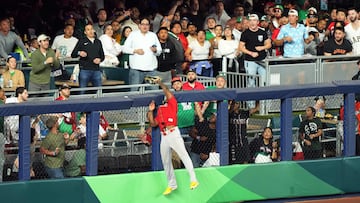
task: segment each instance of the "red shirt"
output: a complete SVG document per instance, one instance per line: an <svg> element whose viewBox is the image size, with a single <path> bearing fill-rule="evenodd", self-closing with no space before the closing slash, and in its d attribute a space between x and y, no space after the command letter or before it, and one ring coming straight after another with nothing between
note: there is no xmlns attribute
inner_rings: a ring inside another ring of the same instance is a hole
<svg viewBox="0 0 360 203"><path fill-rule="evenodd" d="M71 112L71 117L69 118L64 115L65 119L64 117L64 122L68 124L72 125L72 129L73 131L75 130L77 126L76 121L76 117L75 112ZM57 99L56 97L56 101L61 101L66 100L65 98L60 95Z"/></svg>
<svg viewBox="0 0 360 203"><path fill-rule="evenodd" d="M173 96L172 98L168 100L166 104L160 106L158 110L157 115L155 119L159 125L160 131L165 132L165 128L168 126L177 126L177 115L178 107L176 98Z"/></svg>
<svg viewBox="0 0 360 203"><path fill-rule="evenodd" d="M185 82L182 87L183 90L201 90L205 89L204 85L201 83L197 81L194 82L195 85L193 89L189 84L189 82Z"/></svg>

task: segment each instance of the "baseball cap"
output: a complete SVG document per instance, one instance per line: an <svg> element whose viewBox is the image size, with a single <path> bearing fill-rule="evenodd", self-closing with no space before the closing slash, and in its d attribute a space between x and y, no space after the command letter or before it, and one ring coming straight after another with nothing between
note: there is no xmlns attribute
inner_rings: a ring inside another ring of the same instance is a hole
<svg viewBox="0 0 360 203"><path fill-rule="evenodd" d="M293 9L290 9L288 13L288 15L293 15L298 16L298 14L297 10Z"/></svg>
<svg viewBox="0 0 360 203"><path fill-rule="evenodd" d="M184 17L180 20L184 20L189 22L189 18L185 17Z"/></svg>
<svg viewBox="0 0 360 203"><path fill-rule="evenodd" d="M279 10L284 11L284 9L282 5L276 5L275 4L274 9L281 9Z"/></svg>
<svg viewBox="0 0 360 203"><path fill-rule="evenodd" d="M308 10L308 12L313 11L315 15L316 13L317 15L317 9L313 7L310 7Z"/></svg>
<svg viewBox="0 0 360 203"><path fill-rule="evenodd" d="M191 72L197 73L192 69L189 69L187 72L187 74Z"/></svg>
<svg viewBox="0 0 360 203"><path fill-rule="evenodd" d="M271 7L270 8L275 6L275 3L273 2L267 2L266 1L265 6Z"/></svg>
<svg viewBox="0 0 360 203"><path fill-rule="evenodd" d="M260 20L261 21L269 21L269 20L266 15L263 15Z"/></svg>
<svg viewBox="0 0 360 203"><path fill-rule="evenodd" d="M175 77L173 77L171 81L171 85L172 84L178 81L181 82L182 82L181 78L177 76Z"/></svg>
<svg viewBox="0 0 360 203"><path fill-rule="evenodd" d="M259 20L259 18L257 14L250 14L248 17L249 20L253 19L254 20Z"/></svg>
<svg viewBox="0 0 360 203"><path fill-rule="evenodd" d="M71 87L67 84L66 83L64 84L59 87L59 91L63 90L64 89L71 89Z"/></svg>
<svg viewBox="0 0 360 203"><path fill-rule="evenodd" d="M226 75L224 74L219 74L216 76L216 80L218 78L223 78L226 82Z"/></svg>
<svg viewBox="0 0 360 203"><path fill-rule="evenodd" d="M48 39L48 40L52 39L48 36L44 34L42 34L38 36L37 40L38 42Z"/></svg>

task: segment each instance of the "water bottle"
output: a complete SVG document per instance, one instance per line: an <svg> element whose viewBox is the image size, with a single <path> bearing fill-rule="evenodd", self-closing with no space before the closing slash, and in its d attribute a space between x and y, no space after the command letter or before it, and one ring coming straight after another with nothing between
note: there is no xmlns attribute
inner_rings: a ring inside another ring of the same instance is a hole
<svg viewBox="0 0 360 203"><path fill-rule="evenodd" d="M3 88L4 88L4 80L2 74L0 77L0 87Z"/></svg>

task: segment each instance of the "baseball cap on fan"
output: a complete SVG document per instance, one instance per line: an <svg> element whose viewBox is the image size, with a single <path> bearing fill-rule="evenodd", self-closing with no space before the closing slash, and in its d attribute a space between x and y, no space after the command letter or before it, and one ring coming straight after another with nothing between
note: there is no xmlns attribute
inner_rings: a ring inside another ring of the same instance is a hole
<svg viewBox="0 0 360 203"><path fill-rule="evenodd" d="M288 13L289 17L291 15L298 16L298 14L297 10L293 9L290 9Z"/></svg>
<svg viewBox="0 0 360 203"><path fill-rule="evenodd" d="M46 40L47 39L48 40L52 39L50 37L44 34L42 34L38 36L37 40L38 42Z"/></svg>
<svg viewBox="0 0 360 203"><path fill-rule="evenodd" d="M259 18L257 14L250 14L248 17L249 20L259 20Z"/></svg>

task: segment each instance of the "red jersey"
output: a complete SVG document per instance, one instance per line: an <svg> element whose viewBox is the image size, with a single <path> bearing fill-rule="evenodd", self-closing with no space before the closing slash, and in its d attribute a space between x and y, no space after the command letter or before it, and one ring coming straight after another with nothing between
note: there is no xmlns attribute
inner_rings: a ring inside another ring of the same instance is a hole
<svg viewBox="0 0 360 203"><path fill-rule="evenodd" d="M64 122L70 125L72 125L72 130L74 131L76 128L77 127L76 118L75 112L70 112L70 118L68 114L69 113L65 113L63 114L64 118ZM60 101L67 100L64 97L60 96L57 99L56 97L56 101Z"/></svg>
<svg viewBox="0 0 360 203"><path fill-rule="evenodd" d="M168 126L177 126L177 116L178 106L176 98L173 96L172 98L168 100L166 104L160 106L157 112L157 115L155 119L159 125L160 131L165 132L166 130L164 129Z"/></svg>
<svg viewBox="0 0 360 203"><path fill-rule="evenodd" d="M205 89L204 85L201 83L197 81L194 82L195 85L193 89L189 84L189 82L185 82L182 87L183 90L201 90Z"/></svg>

